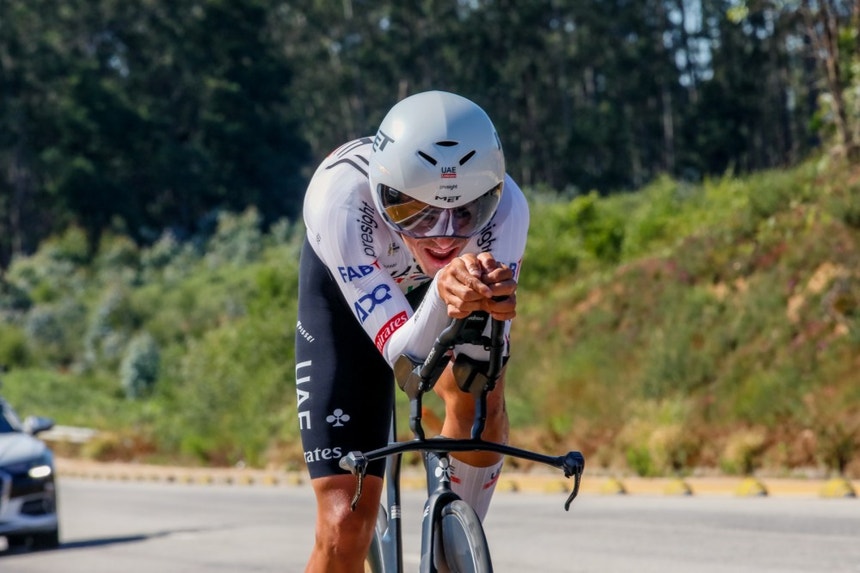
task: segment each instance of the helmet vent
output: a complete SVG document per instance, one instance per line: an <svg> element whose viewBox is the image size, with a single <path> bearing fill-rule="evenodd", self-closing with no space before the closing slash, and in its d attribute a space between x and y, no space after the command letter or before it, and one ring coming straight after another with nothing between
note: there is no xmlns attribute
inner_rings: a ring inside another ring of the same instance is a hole
<svg viewBox="0 0 860 573"><path fill-rule="evenodd" d="M476 152L475 150L472 150L462 157L459 161L459 165L462 166L474 156Z"/></svg>
<svg viewBox="0 0 860 573"><path fill-rule="evenodd" d="M441 141L434 143L437 145L443 147L452 147L458 145L458 142L449 140L443 140L445 141Z"/></svg>
<svg viewBox="0 0 860 573"><path fill-rule="evenodd" d="M428 154L422 151L417 151L418 155L428 162L435 166L437 164L437 160Z"/></svg>

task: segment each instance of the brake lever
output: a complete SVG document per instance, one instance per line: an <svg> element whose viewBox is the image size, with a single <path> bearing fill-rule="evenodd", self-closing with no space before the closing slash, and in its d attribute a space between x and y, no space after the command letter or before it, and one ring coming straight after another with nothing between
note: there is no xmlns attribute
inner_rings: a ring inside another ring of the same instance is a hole
<svg viewBox="0 0 860 573"><path fill-rule="evenodd" d="M566 478L574 476L574 488L564 504L565 511L569 511L570 506L579 493L582 475L585 463L584 457L581 452L573 451L568 453L563 461L563 469Z"/></svg>
<svg viewBox="0 0 860 573"><path fill-rule="evenodd" d="M356 489L354 494L350 503L350 509L354 512L361 497L363 488L363 482L367 471L368 463L367 457L361 452L352 451L340 459L339 465L342 469L347 470L351 473L356 476Z"/></svg>

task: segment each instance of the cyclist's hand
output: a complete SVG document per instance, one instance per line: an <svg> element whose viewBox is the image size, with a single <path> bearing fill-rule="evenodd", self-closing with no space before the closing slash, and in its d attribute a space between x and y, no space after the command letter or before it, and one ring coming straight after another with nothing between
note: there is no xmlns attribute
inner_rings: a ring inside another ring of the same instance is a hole
<svg viewBox="0 0 860 573"><path fill-rule="evenodd" d="M490 313L492 317L498 320L509 320L514 318L516 314L516 291L517 285L513 270L509 267L496 261L490 253L482 253L477 257L482 266L483 275L481 280L492 289L493 295L485 304L484 310Z"/></svg>
<svg viewBox="0 0 860 573"><path fill-rule="evenodd" d="M468 254L456 258L438 273L437 285L440 295L447 306L449 316L456 318L463 318L477 311L486 311L499 320L509 320L515 316L516 300L515 294L516 288L513 272L510 268L497 262L490 253L482 253L478 255Z"/></svg>

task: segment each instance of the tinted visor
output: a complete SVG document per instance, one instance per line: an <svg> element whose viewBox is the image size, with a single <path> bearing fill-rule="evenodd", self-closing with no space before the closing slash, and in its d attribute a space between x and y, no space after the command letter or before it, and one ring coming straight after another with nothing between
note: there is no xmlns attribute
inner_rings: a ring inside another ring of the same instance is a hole
<svg viewBox="0 0 860 573"><path fill-rule="evenodd" d="M502 183L466 205L449 208L434 207L387 186L381 185L379 191L385 217L398 232L414 238L421 238L442 236L451 237L468 238L474 235L487 224L497 209L501 197Z"/></svg>

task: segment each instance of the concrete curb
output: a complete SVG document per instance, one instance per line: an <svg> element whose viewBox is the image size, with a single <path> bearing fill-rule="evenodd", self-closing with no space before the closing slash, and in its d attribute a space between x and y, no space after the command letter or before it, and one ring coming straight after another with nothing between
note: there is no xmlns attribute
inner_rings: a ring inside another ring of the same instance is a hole
<svg viewBox="0 0 860 573"><path fill-rule="evenodd" d="M849 480L722 477L656 478L599 476L587 475L582 479L581 492L596 495L642 495L687 496L693 495L808 497L845 498L856 497L856 491ZM56 465L59 476L96 480L127 481L149 481L169 483L245 486L304 486L310 483L305 471L272 471L243 468L193 468L160 466L130 463L104 463L64 458L57 458ZM497 485L498 491L550 494L569 494L574 482L558 474L503 472ZM425 487L423 473L407 468L401 475L402 486L407 489L419 490Z"/></svg>

